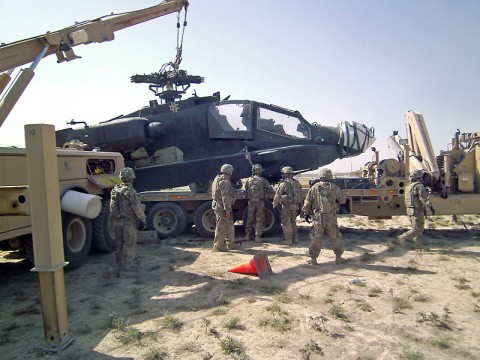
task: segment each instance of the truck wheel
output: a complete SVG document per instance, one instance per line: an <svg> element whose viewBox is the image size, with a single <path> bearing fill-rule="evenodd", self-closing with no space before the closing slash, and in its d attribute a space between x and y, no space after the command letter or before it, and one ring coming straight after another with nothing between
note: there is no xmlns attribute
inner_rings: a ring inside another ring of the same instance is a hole
<svg viewBox="0 0 480 360"><path fill-rule="evenodd" d="M215 236L216 218L215 214L212 208L211 209L212 203L211 201L207 201L200 205L195 212L194 217L194 223L196 231L203 237L208 238L212 238Z"/></svg>
<svg viewBox="0 0 480 360"><path fill-rule="evenodd" d="M262 236L268 236L276 234L280 230L281 226L281 222L280 218L279 213L274 211L271 203L265 201L265 219L264 228L262 232ZM248 216L248 207L244 210L243 217L243 223L245 228L247 222ZM255 228L255 223L254 226Z"/></svg>
<svg viewBox="0 0 480 360"><path fill-rule="evenodd" d="M105 197L102 201L102 207L100 213L93 221L93 246L97 251L106 253L110 253L116 250L116 242L114 230L111 224L110 197Z"/></svg>
<svg viewBox="0 0 480 360"><path fill-rule="evenodd" d="M186 214L185 210L175 203L156 203L148 212L147 217L148 229L156 231L159 238L164 239L170 237L175 237L183 233L186 227L187 222L186 219Z"/></svg>
<svg viewBox="0 0 480 360"><path fill-rule="evenodd" d="M205 193L210 191L212 183L212 180L207 180L209 181L201 182L193 182L189 184L189 188L191 192L196 193Z"/></svg>
<svg viewBox="0 0 480 360"><path fill-rule="evenodd" d="M89 253L92 245L92 222L87 218L77 215L69 213L62 213L63 237L65 260L70 263L64 268L69 269L74 269L80 267Z"/></svg>

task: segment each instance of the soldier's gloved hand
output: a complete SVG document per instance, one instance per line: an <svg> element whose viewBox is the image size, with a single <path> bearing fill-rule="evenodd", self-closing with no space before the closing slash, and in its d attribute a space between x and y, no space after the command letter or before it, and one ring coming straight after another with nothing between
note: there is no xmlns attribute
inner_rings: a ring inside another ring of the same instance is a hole
<svg viewBox="0 0 480 360"><path fill-rule="evenodd" d="M141 230L146 230L148 228L148 224L147 224L146 220L142 220L141 225Z"/></svg>
<svg viewBox="0 0 480 360"><path fill-rule="evenodd" d="M430 210L433 216L434 214L435 216L435 210L433 206L430 206Z"/></svg>
<svg viewBox="0 0 480 360"><path fill-rule="evenodd" d="M305 214L305 220L307 223L311 223L311 216L307 214Z"/></svg>
<svg viewBox="0 0 480 360"><path fill-rule="evenodd" d="M297 216L301 216L302 214L301 210L297 210L297 212L296 210Z"/></svg>

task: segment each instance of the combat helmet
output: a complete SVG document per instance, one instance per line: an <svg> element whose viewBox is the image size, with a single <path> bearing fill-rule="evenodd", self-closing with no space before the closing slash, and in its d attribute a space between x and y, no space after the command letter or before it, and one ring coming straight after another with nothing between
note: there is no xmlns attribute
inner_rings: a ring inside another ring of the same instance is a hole
<svg viewBox="0 0 480 360"><path fill-rule="evenodd" d="M230 164L225 164L221 166L220 173L230 175L233 173L233 166Z"/></svg>
<svg viewBox="0 0 480 360"><path fill-rule="evenodd" d="M284 174L286 174L293 175L293 168L289 166L285 166L281 169L281 173Z"/></svg>
<svg viewBox="0 0 480 360"><path fill-rule="evenodd" d="M329 181L333 179L333 175L331 170L327 168L323 168L319 170L319 179L323 181Z"/></svg>
<svg viewBox="0 0 480 360"><path fill-rule="evenodd" d="M124 167L120 172L120 176L119 174L120 179L124 182L133 182L136 176L135 177L135 173L133 169L129 167Z"/></svg>
<svg viewBox="0 0 480 360"><path fill-rule="evenodd" d="M424 172L423 170L417 170L419 169L412 171L409 176L412 179L416 179L421 180L423 178Z"/></svg>
<svg viewBox="0 0 480 360"><path fill-rule="evenodd" d="M252 166L252 174L258 174L256 173L261 174L263 171L263 169L261 165L260 164L256 164Z"/></svg>

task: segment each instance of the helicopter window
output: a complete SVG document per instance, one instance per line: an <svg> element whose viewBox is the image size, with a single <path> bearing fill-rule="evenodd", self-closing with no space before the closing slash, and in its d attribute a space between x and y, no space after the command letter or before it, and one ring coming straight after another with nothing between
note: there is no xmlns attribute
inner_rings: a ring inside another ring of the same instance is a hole
<svg viewBox="0 0 480 360"><path fill-rule="evenodd" d="M306 139L311 139L311 132L309 127L297 117L272 111L264 108L259 108L257 123L258 129L274 133L291 138Z"/></svg>
<svg viewBox="0 0 480 360"><path fill-rule="evenodd" d="M214 138L251 138L251 106L249 103L229 102L227 103L222 103L215 105L209 107L209 128L210 136Z"/></svg>

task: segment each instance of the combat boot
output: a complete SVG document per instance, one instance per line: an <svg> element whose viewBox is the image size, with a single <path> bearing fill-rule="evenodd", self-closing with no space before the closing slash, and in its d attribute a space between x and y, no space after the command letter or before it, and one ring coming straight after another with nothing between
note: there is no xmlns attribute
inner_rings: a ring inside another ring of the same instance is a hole
<svg viewBox="0 0 480 360"><path fill-rule="evenodd" d="M348 261L341 256L342 255L337 255L335 261L336 264L343 264L347 262Z"/></svg>
<svg viewBox="0 0 480 360"><path fill-rule="evenodd" d="M215 245L212 250L216 252L227 252L228 250L226 246L222 246L220 247Z"/></svg>
<svg viewBox="0 0 480 360"><path fill-rule="evenodd" d="M308 260L307 263L311 265L318 265L318 263L316 257L310 257L312 258Z"/></svg>
<svg viewBox="0 0 480 360"><path fill-rule="evenodd" d="M229 240L228 246L228 250L236 250L240 249L240 245L234 242L230 242Z"/></svg>
<svg viewBox="0 0 480 360"><path fill-rule="evenodd" d="M262 243L261 236L257 234L256 233L255 239L255 243Z"/></svg>

